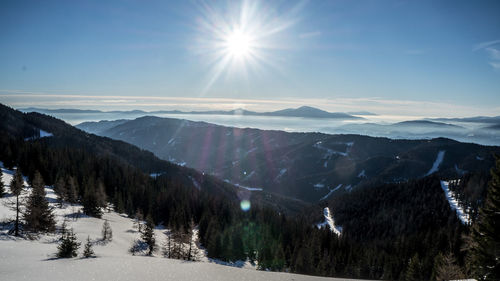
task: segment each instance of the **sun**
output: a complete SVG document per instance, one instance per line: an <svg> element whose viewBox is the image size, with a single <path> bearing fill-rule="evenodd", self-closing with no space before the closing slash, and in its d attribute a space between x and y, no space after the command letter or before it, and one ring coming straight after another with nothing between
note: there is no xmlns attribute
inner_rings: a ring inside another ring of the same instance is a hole
<svg viewBox="0 0 500 281"><path fill-rule="evenodd" d="M238 29L234 30L226 36L225 43L226 50L231 57L236 58L243 58L250 55L252 51L252 40L250 35Z"/></svg>
<svg viewBox="0 0 500 281"><path fill-rule="evenodd" d="M274 5L272 1L258 0L236 0L232 1L204 1L195 3L200 12L196 18L196 31L195 42L190 46L208 67L206 84L201 91L202 94L206 93L211 86L222 77L236 82L242 77L248 80L251 75L261 75L270 68L279 69L282 65L282 53L292 45L286 41L290 36L286 31L292 27L298 20L297 12L301 9L302 4L279 6Z"/></svg>

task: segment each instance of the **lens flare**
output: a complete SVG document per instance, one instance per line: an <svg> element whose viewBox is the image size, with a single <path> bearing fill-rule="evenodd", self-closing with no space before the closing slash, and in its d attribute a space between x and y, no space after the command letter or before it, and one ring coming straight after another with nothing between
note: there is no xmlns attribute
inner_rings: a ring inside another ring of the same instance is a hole
<svg viewBox="0 0 500 281"><path fill-rule="evenodd" d="M249 200L242 200L240 204L241 209L246 212L247 211L249 211L251 207L251 204Z"/></svg>

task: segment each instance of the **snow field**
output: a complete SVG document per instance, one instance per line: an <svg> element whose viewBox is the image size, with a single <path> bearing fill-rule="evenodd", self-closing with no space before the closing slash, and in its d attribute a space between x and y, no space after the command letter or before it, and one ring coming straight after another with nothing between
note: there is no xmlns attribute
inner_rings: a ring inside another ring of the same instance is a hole
<svg viewBox="0 0 500 281"><path fill-rule="evenodd" d="M78 205L64 204L63 208L56 208L56 196L51 187L46 187L47 198L53 207L58 227L66 220L67 227L73 229L81 245L78 257L69 259L58 259L54 257L57 250L59 234L47 234L41 235L34 241L7 235L7 229L0 228L0 275L2 280L73 280L77 281L100 280L191 280L195 281L216 280L298 280L349 280L345 279L326 278L284 273L249 270L247 263L239 264L242 268L220 265L218 261L209 260L203 255L204 251L200 248L199 262L193 262L163 258L161 251L157 251L153 256L131 255L129 251L133 241L139 238L139 233L133 227L133 220L125 215L110 211L106 211L101 219L86 216L81 214L82 207ZM12 220L16 213L7 206L13 202L14 197L9 194L9 185L14 171L8 170L2 168L7 194L4 198L0 198L0 223ZM83 247L88 235L93 243L93 249L97 257L85 259L80 257ZM113 240L105 243L101 241L101 229L105 219L110 223L113 234ZM167 228L157 227L155 233L159 249L165 244ZM22 199L29 195L29 188L25 188ZM197 237L195 229L194 240Z"/></svg>

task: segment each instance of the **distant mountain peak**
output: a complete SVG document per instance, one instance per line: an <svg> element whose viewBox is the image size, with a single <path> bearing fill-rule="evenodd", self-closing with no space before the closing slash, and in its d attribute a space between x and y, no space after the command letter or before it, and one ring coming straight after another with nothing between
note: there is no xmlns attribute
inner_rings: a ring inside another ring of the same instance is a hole
<svg viewBox="0 0 500 281"><path fill-rule="evenodd" d="M336 112L329 112L324 110L309 106L301 106L297 108L289 108L272 112L266 113L266 115L275 116L301 117L308 118L329 118L350 119L363 119L363 118L351 115L346 113Z"/></svg>
<svg viewBox="0 0 500 281"><path fill-rule="evenodd" d="M314 107L308 106L303 105L305 106L300 106L300 107L296 109L301 110L312 110L321 111L325 111Z"/></svg>

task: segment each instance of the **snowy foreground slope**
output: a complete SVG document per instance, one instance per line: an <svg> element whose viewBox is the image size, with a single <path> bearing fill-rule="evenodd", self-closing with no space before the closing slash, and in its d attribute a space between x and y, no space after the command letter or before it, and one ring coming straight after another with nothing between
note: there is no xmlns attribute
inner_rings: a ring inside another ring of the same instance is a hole
<svg viewBox="0 0 500 281"><path fill-rule="evenodd" d="M79 257L70 259L55 259L59 235L55 234L47 235L42 235L36 240L29 240L6 235L7 229L0 229L0 280L80 280L84 281L91 280L222 280L348 280L346 279L325 278L285 273L259 271L246 268L239 268L221 265L211 262L205 257L200 257L201 262L190 262L164 258L159 252L153 257L137 255L133 256L128 252L133 240L139 238L139 233L133 227L133 220L123 215L113 212L105 212L102 219L83 216L75 218L74 214L79 212L81 206L65 204L64 208L55 208L56 219L59 227L66 217L68 228L73 228L82 246L79 250ZM0 222L11 220L15 214L7 205L15 199L8 193L6 197L0 199ZM85 240L88 235L93 242L96 258L82 259L81 254ZM113 240L107 243L100 242L103 220L109 220L113 233ZM157 228L155 232L159 247L166 240L165 229ZM2 168L4 182L8 191L13 172ZM48 201L55 207L55 195L51 188L46 188ZM26 189L24 196L30 191Z"/></svg>

